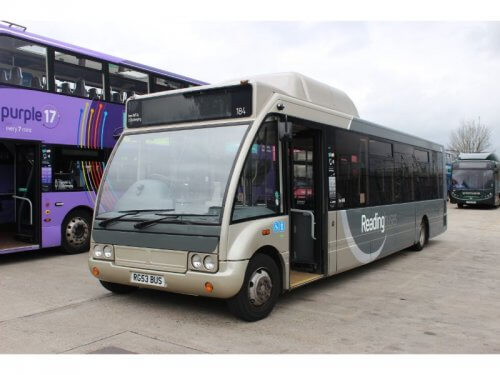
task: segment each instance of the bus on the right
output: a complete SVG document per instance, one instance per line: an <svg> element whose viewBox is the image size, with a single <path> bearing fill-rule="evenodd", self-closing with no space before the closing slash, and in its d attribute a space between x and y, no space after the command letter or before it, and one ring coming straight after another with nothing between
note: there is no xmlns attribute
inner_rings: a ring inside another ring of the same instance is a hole
<svg viewBox="0 0 500 375"><path fill-rule="evenodd" d="M454 162L452 168L452 182L450 196L450 203L457 204L460 209L465 205L476 206L491 206L495 207L500 205L500 176L499 171L500 167L500 163L497 157L494 153L461 153L457 161Z"/></svg>

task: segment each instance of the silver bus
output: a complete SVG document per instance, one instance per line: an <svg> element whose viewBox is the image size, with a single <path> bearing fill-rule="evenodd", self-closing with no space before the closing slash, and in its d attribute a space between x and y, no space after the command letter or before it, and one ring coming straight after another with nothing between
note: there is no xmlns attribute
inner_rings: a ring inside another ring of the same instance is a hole
<svg viewBox="0 0 500 375"><path fill-rule="evenodd" d="M362 120L350 98L341 91L296 73L281 73L230 82L135 97L127 102L126 127L112 154L103 178L94 215L89 267L105 288L115 293L126 293L142 287L178 293L226 299L230 310L243 320L254 321L266 317L272 310L280 294L312 282L369 263L405 248L423 249L429 239L444 232L447 227L443 147L432 142Z"/></svg>
<svg viewBox="0 0 500 375"><path fill-rule="evenodd" d="M500 206L500 163L495 154L486 152L487 153L461 153L457 161L452 164L452 170L450 192L450 203L456 203L460 209L465 205L472 206L489 206L496 207Z"/></svg>

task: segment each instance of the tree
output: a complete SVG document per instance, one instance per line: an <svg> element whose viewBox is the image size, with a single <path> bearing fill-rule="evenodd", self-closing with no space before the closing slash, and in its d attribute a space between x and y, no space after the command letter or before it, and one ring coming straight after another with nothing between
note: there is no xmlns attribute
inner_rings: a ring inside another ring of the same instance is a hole
<svg viewBox="0 0 500 375"><path fill-rule="evenodd" d="M452 131L450 137L450 143L448 148L453 151L466 153L485 152L491 145L491 138L492 134L491 129L484 124L480 124L480 118L477 124L475 120L463 120L458 128Z"/></svg>

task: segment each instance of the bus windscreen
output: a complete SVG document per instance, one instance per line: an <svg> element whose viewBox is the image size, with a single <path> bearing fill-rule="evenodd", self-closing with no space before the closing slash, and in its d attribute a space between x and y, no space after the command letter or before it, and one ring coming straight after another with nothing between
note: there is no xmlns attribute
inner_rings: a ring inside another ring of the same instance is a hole
<svg viewBox="0 0 500 375"><path fill-rule="evenodd" d="M249 117L252 113L252 86L248 84L214 89L199 90L142 99L130 100L127 105L127 127L134 128L183 122Z"/></svg>

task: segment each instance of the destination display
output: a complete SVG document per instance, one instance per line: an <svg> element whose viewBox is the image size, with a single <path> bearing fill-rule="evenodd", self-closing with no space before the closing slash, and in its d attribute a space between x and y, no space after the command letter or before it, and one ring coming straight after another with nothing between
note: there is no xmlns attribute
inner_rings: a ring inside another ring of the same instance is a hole
<svg viewBox="0 0 500 375"><path fill-rule="evenodd" d="M130 100L127 105L127 126L130 128L159 125L183 122L237 118L243 118L251 116L252 112L252 86L248 84L221 88L203 90L199 90L142 99Z"/></svg>

